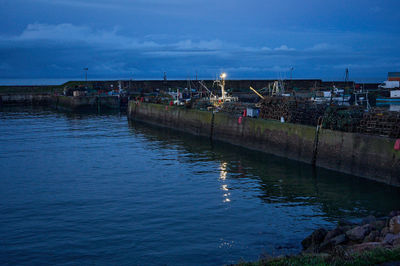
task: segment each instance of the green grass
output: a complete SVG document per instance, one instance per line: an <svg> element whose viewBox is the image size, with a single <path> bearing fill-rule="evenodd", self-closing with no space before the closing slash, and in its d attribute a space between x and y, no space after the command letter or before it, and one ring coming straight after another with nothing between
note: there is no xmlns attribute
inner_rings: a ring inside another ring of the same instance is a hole
<svg viewBox="0 0 400 266"><path fill-rule="evenodd" d="M276 266L309 265L330 265L334 266L349 265L355 266L370 265L375 265L387 262L400 261L400 247L393 249L376 249L371 251L367 251L362 253L350 255L335 255L331 256L311 255L299 255L281 258L263 259L256 262L240 262L236 265L241 266Z"/></svg>

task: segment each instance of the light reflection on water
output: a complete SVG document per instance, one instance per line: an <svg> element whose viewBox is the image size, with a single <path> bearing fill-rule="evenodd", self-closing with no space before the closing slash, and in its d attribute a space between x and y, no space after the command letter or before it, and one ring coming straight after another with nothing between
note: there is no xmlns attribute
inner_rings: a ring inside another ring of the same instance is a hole
<svg viewBox="0 0 400 266"><path fill-rule="evenodd" d="M138 123L128 123L124 114L81 114L57 113L50 110L23 108L0 110L0 263L37 264L127 264L218 265L236 262L240 259L255 260L262 253L276 254L298 252L300 241L314 229L320 226L332 226L337 220L358 218L370 214L383 215L399 207L400 193L397 189L347 175L321 169L314 170L307 165L221 143L212 143L207 139L199 138L169 130L152 127Z"/></svg>

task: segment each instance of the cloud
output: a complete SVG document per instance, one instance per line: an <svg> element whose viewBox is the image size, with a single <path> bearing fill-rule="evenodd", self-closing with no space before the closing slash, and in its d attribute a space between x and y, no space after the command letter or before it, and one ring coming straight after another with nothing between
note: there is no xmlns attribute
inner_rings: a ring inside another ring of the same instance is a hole
<svg viewBox="0 0 400 266"><path fill-rule="evenodd" d="M0 39L4 42L9 41L14 42L31 43L39 41L45 41L49 43L63 43L83 45L84 44L94 46L98 48L123 49L141 49L159 47L160 45L151 41L138 41L138 40L118 35L117 28L110 30L95 30L87 26L79 26L67 23L54 25L35 23L27 25L26 29L19 35L8 37L2 36Z"/></svg>
<svg viewBox="0 0 400 266"><path fill-rule="evenodd" d="M232 39L222 35L214 36L207 39L200 36L186 35L157 34L129 35L118 27L99 29L86 25L79 25L68 23L55 24L33 23L27 26L17 34L0 36L0 51L3 56L0 66L1 72L0 76L7 77L15 75L12 69L21 69L26 76L47 75L51 73L63 75L81 75L82 67L87 66L91 69L91 76L107 75L111 76L130 75L130 72L142 73L143 77L164 71L177 78L182 77L189 72L199 71L211 76L222 69L234 73L236 78L251 77L276 77L278 73L289 73L290 66L294 66L297 73L311 73L313 77L318 77L321 71L328 73L338 73L342 75L342 69L344 65L354 69L362 69L362 65L381 66L382 70L397 67L394 63L400 57L395 53L391 53L391 57L385 56L385 49L377 49L371 50L343 41L349 39L351 34L338 34L333 37L338 37L337 45L332 39L320 38L322 42L312 43L317 38L303 38L303 42L295 42L290 39L278 38L256 42L239 39ZM26 56L30 57L29 62L23 63ZM381 64L380 59L388 61L386 65ZM300 39L298 31L295 40ZM359 35L354 35L357 40ZM340 43L346 43L347 47ZM291 46L295 43L297 47Z"/></svg>
<svg viewBox="0 0 400 266"><path fill-rule="evenodd" d="M291 48L290 48L286 45L282 45L276 48L274 48L274 51L294 51L297 49Z"/></svg>
<svg viewBox="0 0 400 266"><path fill-rule="evenodd" d="M152 35L146 35L141 39L124 36L119 33L118 27L108 30L97 30L85 25L74 25L69 23L55 24L51 24L33 23L28 25L19 35L9 36L0 36L0 40L4 47L8 42L10 47L19 44L25 46L41 46L45 43L52 46L65 45L69 47L75 47L89 46L93 48L110 51L125 50L134 50L141 53L153 56L171 57L176 56L211 55L229 56L244 53L256 54L267 51L271 54L275 52L295 51L295 48L290 48L286 45L282 45L274 49L266 47L254 47L242 46L237 44L216 39L210 40L196 40L188 39L178 40L174 42L167 41L175 38L172 36L161 36L165 39L161 42L159 35L155 35L155 39L160 39L157 41L152 40Z"/></svg>
<svg viewBox="0 0 400 266"><path fill-rule="evenodd" d="M261 51L272 51L272 49L268 47L264 46L262 48L261 46Z"/></svg>
<svg viewBox="0 0 400 266"><path fill-rule="evenodd" d="M196 49L203 50L203 49L208 50L218 50L223 48L224 47L224 43L223 45L222 41L215 39L217 40L205 41L193 42L192 40L188 40L180 41L173 45L175 46L179 49L190 50Z"/></svg>
<svg viewBox="0 0 400 266"><path fill-rule="evenodd" d="M333 45L326 43L318 43L320 44L315 44L315 45L309 48L306 48L305 51L323 51L334 50L338 48L338 46Z"/></svg>

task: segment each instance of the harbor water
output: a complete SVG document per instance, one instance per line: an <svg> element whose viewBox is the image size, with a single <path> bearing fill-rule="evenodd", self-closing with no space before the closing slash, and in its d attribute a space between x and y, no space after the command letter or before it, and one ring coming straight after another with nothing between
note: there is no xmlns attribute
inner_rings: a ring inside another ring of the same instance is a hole
<svg viewBox="0 0 400 266"><path fill-rule="evenodd" d="M218 265L235 263L241 260L255 260L264 254L275 255L296 253L301 250L300 241L319 227L334 227L340 219L356 220L369 215L383 216L400 207L400 189L356 177L322 169L315 169L309 165L173 131L128 121L125 114L116 113L100 114L55 112L49 109L26 107L13 107L0 109L0 264L17 264L22 265L41 264L74 265L96 264L105 265Z"/></svg>

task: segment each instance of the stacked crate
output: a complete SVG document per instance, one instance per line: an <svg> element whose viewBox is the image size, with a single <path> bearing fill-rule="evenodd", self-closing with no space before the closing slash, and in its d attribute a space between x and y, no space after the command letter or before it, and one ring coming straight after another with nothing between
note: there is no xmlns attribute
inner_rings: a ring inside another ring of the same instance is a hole
<svg viewBox="0 0 400 266"><path fill-rule="evenodd" d="M395 138L400 138L400 113L396 112L393 112L378 108L374 108L374 109L367 113L365 113L359 127L359 131L360 133L377 135L390 137Z"/></svg>
<svg viewBox="0 0 400 266"><path fill-rule="evenodd" d="M331 106L327 108L323 119L323 128L325 128L333 130L337 130L347 132L357 132L363 117L364 112L364 108L359 106Z"/></svg>
<svg viewBox="0 0 400 266"><path fill-rule="evenodd" d="M325 105L316 104L313 102L307 99L288 97L267 97L261 103L260 117L265 119L269 119L280 120L282 116L286 122L296 123L300 124L311 125L316 125L320 116L321 118L324 114L326 107Z"/></svg>
<svg viewBox="0 0 400 266"><path fill-rule="evenodd" d="M255 106L256 105L252 103L234 102L227 102L223 104L220 110L222 112L228 113L232 115L239 116L243 115L244 111L248 108L254 108Z"/></svg>
<svg viewBox="0 0 400 266"><path fill-rule="evenodd" d="M280 120L282 116L286 121L290 121L291 119L291 109L292 111L296 107L296 103L294 98L288 97L267 97L259 104L261 105L260 112L260 117L265 119L269 119Z"/></svg>

